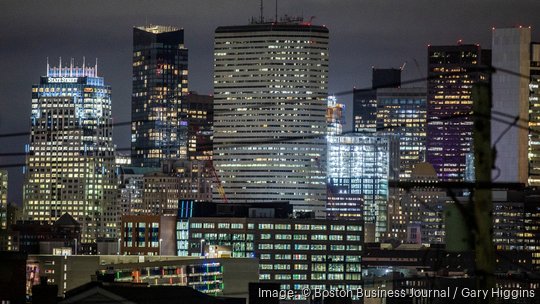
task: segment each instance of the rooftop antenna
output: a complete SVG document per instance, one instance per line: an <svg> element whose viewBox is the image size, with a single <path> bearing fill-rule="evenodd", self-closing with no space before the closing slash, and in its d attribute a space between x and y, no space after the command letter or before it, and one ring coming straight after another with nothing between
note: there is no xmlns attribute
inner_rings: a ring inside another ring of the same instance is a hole
<svg viewBox="0 0 540 304"><path fill-rule="evenodd" d="M73 68L74 58L72 57L70 61L70 77L74 76L73 75Z"/></svg>
<svg viewBox="0 0 540 304"><path fill-rule="evenodd" d="M407 63L407 61L405 61L399 69L402 71L403 71Z"/></svg>
<svg viewBox="0 0 540 304"><path fill-rule="evenodd" d="M63 58L59 57L59 68L61 72L62 66L62 59Z"/></svg>
<svg viewBox="0 0 540 304"><path fill-rule="evenodd" d="M275 0L275 21L277 24L278 20L278 0Z"/></svg>
<svg viewBox="0 0 540 304"><path fill-rule="evenodd" d="M85 56L83 56L83 64L82 71L84 77L85 74Z"/></svg>
<svg viewBox="0 0 540 304"><path fill-rule="evenodd" d="M263 14L264 10L264 0L260 0L260 23L263 23L264 19L264 12Z"/></svg>
<svg viewBox="0 0 540 304"><path fill-rule="evenodd" d="M95 67L94 72L94 77L97 77L97 72L98 62L98 58L96 57Z"/></svg>
<svg viewBox="0 0 540 304"><path fill-rule="evenodd" d="M49 61L49 57L46 58L47 64L47 77L51 76L49 74L49 67L50 69Z"/></svg>

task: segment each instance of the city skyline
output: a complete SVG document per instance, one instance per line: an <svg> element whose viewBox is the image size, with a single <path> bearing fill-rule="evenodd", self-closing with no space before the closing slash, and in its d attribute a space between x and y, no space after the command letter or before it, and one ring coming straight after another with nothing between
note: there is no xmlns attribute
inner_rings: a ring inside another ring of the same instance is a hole
<svg viewBox="0 0 540 304"><path fill-rule="evenodd" d="M55 58L99 58L100 73L108 79L115 92L113 96L113 117L116 122L129 120L131 99L131 61L132 47L131 32L133 27L147 23L173 25L184 28L186 35L186 46L196 55L190 56L190 89L203 94L211 93L213 31L220 25L248 24L249 18L259 16L259 1L236 1L231 5L188 4L184 5L165 1L158 6L117 2L113 4L102 2L85 3L78 7L62 1L23 4L9 1L3 2L6 26L0 28L0 34L11 47L0 48L4 70L13 72L0 74L0 100L0 108L10 107L9 115L0 113L0 133L28 131L28 124L23 124L21 117L28 117L30 98L26 92L34 77L41 74L46 57ZM534 7L540 6L534 1L523 1L517 6L498 1L482 1L469 5L465 11L459 3L449 2L436 5L418 1L403 3L394 0L384 4L343 1L331 5L324 1L296 1L292 3L279 3L278 15L303 15L307 20L315 15L314 23L328 26L334 34L330 41L330 70L329 93L350 92L354 85L358 88L369 87L371 67L398 67L407 62L403 75L404 81L425 77L426 68L426 44L449 45L462 38L465 43L478 43L487 48L490 44L490 29L494 26L501 27L523 25L540 28L540 22L534 18ZM10 200L20 204L22 196L22 173L20 168L8 168L11 175ZM114 142L120 147L129 147L129 127L116 127ZM1 152L21 152L28 139L23 137L3 139L11 147ZM351 130L352 121L350 112L352 95L338 96L338 100L348 105L345 130ZM23 157L1 157L0 164L23 163ZM274 15L272 3L265 3L267 19ZM50 17L59 13L66 14L60 23ZM87 13L76 18L73 13L75 9L81 9ZM20 29L26 29L23 35L18 34ZM408 23L413 17L416 23ZM237 7L246 7L238 12Z"/></svg>
<svg viewBox="0 0 540 304"><path fill-rule="evenodd" d="M504 303L508 299L539 299L540 273L540 35L539 4L526 0L509 5L506 0L452 1L400 0L301 0L285 2L276 0L189 1L161 0L157 2L45 0L37 3L0 3L0 23L0 91L0 265L13 275L0 283L0 303L64 303L95 302L170 303L158 294L187 294L176 299L210 304L315 303L372 303L378 298L386 302L437 303L446 298L469 303L471 286L489 303Z"/></svg>

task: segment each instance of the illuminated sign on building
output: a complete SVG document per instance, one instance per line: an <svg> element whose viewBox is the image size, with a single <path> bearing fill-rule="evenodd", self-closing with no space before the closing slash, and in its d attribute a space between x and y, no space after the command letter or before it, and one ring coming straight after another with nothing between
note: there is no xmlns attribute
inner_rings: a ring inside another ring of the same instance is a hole
<svg viewBox="0 0 540 304"><path fill-rule="evenodd" d="M48 83L77 83L78 79L77 77L48 77L47 80Z"/></svg>

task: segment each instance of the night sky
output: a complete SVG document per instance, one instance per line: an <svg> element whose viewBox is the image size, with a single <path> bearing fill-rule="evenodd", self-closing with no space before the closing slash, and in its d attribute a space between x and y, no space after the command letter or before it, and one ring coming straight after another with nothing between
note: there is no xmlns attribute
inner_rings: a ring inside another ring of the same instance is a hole
<svg viewBox="0 0 540 304"><path fill-rule="evenodd" d="M113 115L116 123L130 120L132 26L147 24L174 25L185 29L185 44L189 51L189 89L205 94L212 94L212 64L213 32L217 26L247 24L252 16L259 16L259 0L172 0L168 1L100 0L87 1L79 0L0 0L0 133L29 131L29 121L32 84L37 83L46 70L46 57L54 65L61 56L66 63L72 56L80 64L84 55L89 63L98 58L98 72L113 89ZM403 76L405 80L426 77L427 44L455 44L460 38L465 43L479 43L489 49L492 27L533 26L533 40L540 40L540 0L471 0L467 1L459 0L281 0L277 7L280 15L315 17L312 23L326 25L330 31L330 93L349 91L355 86L360 89L369 86L371 81L371 67L398 67L407 62ZM10 168L10 201L22 204L22 168ZM0 138L0 153L22 152L29 138L25 137ZM115 143L122 148L129 147L129 127L119 127L114 129ZM0 165L24 163L24 157L0 157ZM274 18L275 0L265 0L265 17ZM351 94L339 98L348 105L347 129L351 128Z"/></svg>

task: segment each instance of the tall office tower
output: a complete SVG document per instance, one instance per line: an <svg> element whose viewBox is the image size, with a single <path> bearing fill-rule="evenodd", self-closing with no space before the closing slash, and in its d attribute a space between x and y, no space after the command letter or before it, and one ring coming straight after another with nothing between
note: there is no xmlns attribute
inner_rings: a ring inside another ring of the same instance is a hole
<svg viewBox="0 0 540 304"><path fill-rule="evenodd" d="M47 75L40 78L40 84L32 86L31 130L30 144L27 150L24 191L24 210L26 219L53 222L65 213L69 213L81 224L82 242L91 242L100 237L115 237L116 227L115 198L116 194L115 153L112 140L111 89L97 73L97 67L74 67L72 59L70 66L47 67Z"/></svg>
<svg viewBox="0 0 540 304"><path fill-rule="evenodd" d="M328 50L329 30L325 27L293 20L286 22L252 24L243 26L230 26L218 27L215 32L214 67L214 164L229 202L251 202L290 201L297 211L313 211L322 216L326 197L325 173L326 165L326 114L328 90ZM217 190L214 194L214 200L220 200Z"/></svg>
<svg viewBox="0 0 540 304"><path fill-rule="evenodd" d="M8 228L7 224L8 208L8 171L6 170L0 170L0 232L4 230L4 231Z"/></svg>
<svg viewBox="0 0 540 304"><path fill-rule="evenodd" d="M189 160L200 160L204 161L211 160L213 150L212 146L213 134L213 96L209 95L202 95L192 92L190 92L184 99L183 111L187 117L188 125L188 146L187 155Z"/></svg>
<svg viewBox="0 0 540 304"><path fill-rule="evenodd" d="M399 169L399 177L403 179L410 178L413 167L416 164L424 161L426 146L426 115L427 105L425 88L383 88L377 90L377 129L390 133L399 135L400 164Z"/></svg>
<svg viewBox="0 0 540 304"><path fill-rule="evenodd" d="M377 89L386 88L398 88L401 84L401 69L389 68L391 69L378 69L372 68L372 82L371 89L353 89L353 108L354 130L356 132L373 132L377 131Z"/></svg>
<svg viewBox="0 0 540 304"><path fill-rule="evenodd" d="M531 43L531 50L530 74L529 93L529 110L528 117L529 123L528 152L528 160L529 164L528 171L528 184L532 186L540 186L540 43Z"/></svg>
<svg viewBox="0 0 540 304"><path fill-rule="evenodd" d="M12 249L8 230L9 224L9 206L7 201L8 187L8 170L0 170L0 251L8 251Z"/></svg>
<svg viewBox="0 0 540 304"><path fill-rule="evenodd" d="M525 120L529 120L529 84L530 66L531 28L510 28L494 29L492 35L492 64L495 69L501 69L492 75L492 112L501 112L511 117L505 119L510 121L517 116ZM499 139L495 147L496 151L495 165L497 169L497 181L504 182L514 182L527 183L528 177L528 131L524 128L510 128L504 136ZM508 123L497 121L492 121L491 130L493 143L508 127Z"/></svg>
<svg viewBox="0 0 540 304"><path fill-rule="evenodd" d="M354 219L363 217L365 229L364 234L366 242L378 241L387 231L387 205L389 193L388 183L392 169L391 150L393 146L389 137L374 135L363 135L355 133L347 135L333 136L328 137L328 187L338 193L331 195L343 197L339 201L329 200L330 211L334 213L333 217ZM333 211L342 209L341 216ZM349 195L351 199L343 199Z"/></svg>
<svg viewBox="0 0 540 304"><path fill-rule="evenodd" d="M188 93L188 51L184 46L184 30L168 26L142 26L133 28L133 81L132 104L132 162L133 166L159 167L162 161L168 159L181 159L187 157L187 121L182 112L182 96Z"/></svg>
<svg viewBox="0 0 540 304"><path fill-rule="evenodd" d="M467 154L473 152L472 146L473 116L471 112L473 108L472 89L474 84L481 83L489 83L489 75L486 68L490 62L490 51L481 49L480 45L467 45L460 44L451 46L428 46L428 54L427 131L427 161L433 165L441 181L463 181L465 176Z"/></svg>
<svg viewBox="0 0 540 304"><path fill-rule="evenodd" d="M334 96L328 96L328 105L326 113L327 129L327 133L329 136L334 135L338 135L342 134L343 130L343 125L345 124L344 115L345 105L337 102L337 98Z"/></svg>
<svg viewBox="0 0 540 304"><path fill-rule="evenodd" d="M532 259L532 267L536 272L540 271L540 195L536 194L537 195L531 195L526 198L524 206L525 211L525 215L524 226L526 233L524 234L525 240L524 240L526 249L531 251Z"/></svg>

